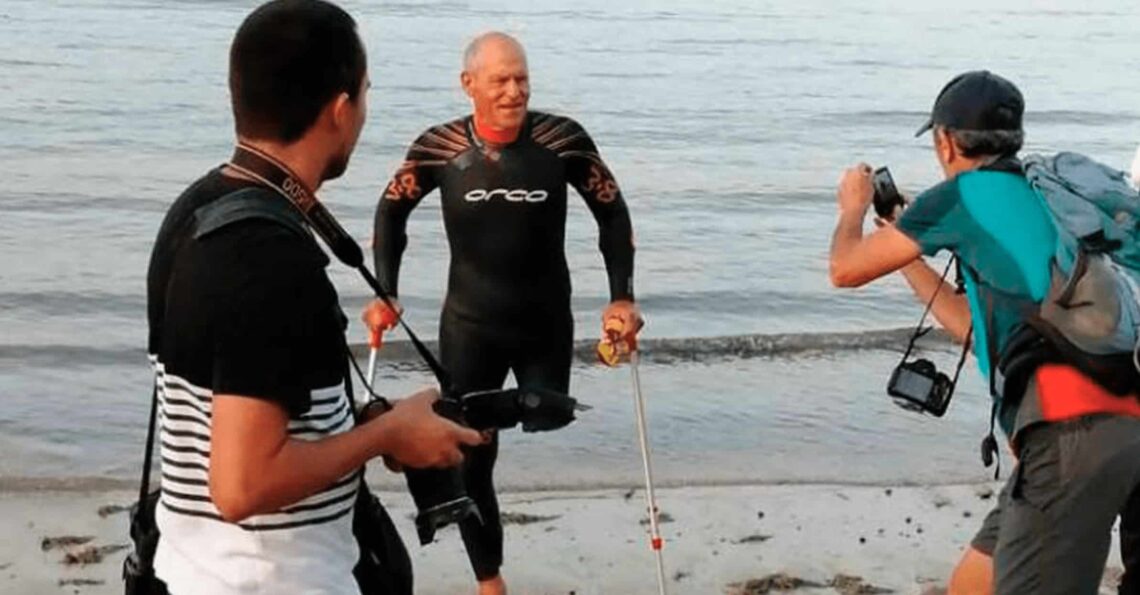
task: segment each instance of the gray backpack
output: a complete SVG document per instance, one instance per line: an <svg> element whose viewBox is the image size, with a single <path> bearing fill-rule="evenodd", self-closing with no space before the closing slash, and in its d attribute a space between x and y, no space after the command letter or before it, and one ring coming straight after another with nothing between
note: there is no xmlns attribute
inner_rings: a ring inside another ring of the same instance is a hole
<svg viewBox="0 0 1140 595"><path fill-rule="evenodd" d="M1037 353L1036 358L1069 363L1117 396L1140 391L1140 194L1129 184L1127 175L1076 153L1062 152L1050 157L1031 155L1024 160L1026 175L1056 227L1057 234L1050 290L1035 312L1029 313L1024 329L1015 334L998 364L999 372L1006 372L1018 357L1027 358L1027 345L1046 346L1048 354Z"/></svg>

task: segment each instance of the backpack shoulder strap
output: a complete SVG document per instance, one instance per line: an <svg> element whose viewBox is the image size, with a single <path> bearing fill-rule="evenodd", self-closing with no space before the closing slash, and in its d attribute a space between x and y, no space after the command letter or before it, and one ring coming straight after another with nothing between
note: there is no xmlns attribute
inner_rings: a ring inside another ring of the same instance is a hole
<svg viewBox="0 0 1140 595"><path fill-rule="evenodd" d="M271 190L259 187L252 187L236 191L222 197L196 210L194 215L196 226L193 239L198 240L236 223L253 219L272 221L303 236L311 238L302 218L295 208Z"/></svg>

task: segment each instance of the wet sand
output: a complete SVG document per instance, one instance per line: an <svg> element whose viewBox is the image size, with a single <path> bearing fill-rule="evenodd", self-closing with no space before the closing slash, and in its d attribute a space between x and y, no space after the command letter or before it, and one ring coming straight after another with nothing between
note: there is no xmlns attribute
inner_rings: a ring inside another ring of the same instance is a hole
<svg viewBox="0 0 1140 595"><path fill-rule="evenodd" d="M659 491L659 505L664 516L665 557L670 593L749 595L764 593L938 593L965 545L993 503L995 484L919 487L887 487L824 485L770 485L674 488ZM505 574L514 594L585 595L608 594L635 595L656 593L655 568L644 525L644 493L639 489L589 491L515 492L501 496L507 535ZM120 570L127 538L127 514L119 508L132 500L131 491L28 490L0 492L0 593L57 593L102 594L121 593ZM424 549L414 545L410 498L398 492L383 495L412 553L416 566L417 594L442 595L471 592L472 582L457 531L443 530L436 543ZM1102 592L1109 593L1119 570L1119 554L1115 543Z"/></svg>

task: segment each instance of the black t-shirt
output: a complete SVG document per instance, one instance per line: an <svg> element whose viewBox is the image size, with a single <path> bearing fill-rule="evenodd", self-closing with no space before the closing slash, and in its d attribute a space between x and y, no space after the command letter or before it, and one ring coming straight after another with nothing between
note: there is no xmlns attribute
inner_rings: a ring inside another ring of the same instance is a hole
<svg viewBox="0 0 1140 595"><path fill-rule="evenodd" d="M330 261L313 239L274 222L256 219L236 223L194 240L194 211L228 194L253 184L212 171L193 185L172 205L156 239L148 276L149 350L169 373L218 394L235 394L276 401L295 416L309 410L311 391L341 384L344 375L343 316L337 304L337 295L324 270ZM266 200L283 200L267 190Z"/></svg>

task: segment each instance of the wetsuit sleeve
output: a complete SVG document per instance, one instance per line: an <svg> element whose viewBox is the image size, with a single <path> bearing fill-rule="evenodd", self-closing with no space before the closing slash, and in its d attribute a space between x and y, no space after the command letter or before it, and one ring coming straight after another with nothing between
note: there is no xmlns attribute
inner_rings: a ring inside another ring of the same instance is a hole
<svg viewBox="0 0 1140 595"><path fill-rule="evenodd" d="M961 244L970 227L970 217L963 207L956 180L949 180L935 186L920 194L906 210L896 223L897 228L917 243L925 255L932 256L943 249L956 250Z"/></svg>
<svg viewBox="0 0 1140 595"><path fill-rule="evenodd" d="M401 258L407 244L406 223L412 211L424 197L438 186L438 170L447 163L445 158L437 153L433 142L433 131L429 130L419 137L410 147L405 160L397 170L381 195L374 221L374 261L377 278L382 286L394 296L398 296L398 280Z"/></svg>
<svg viewBox="0 0 1140 595"><path fill-rule="evenodd" d="M628 208L615 178L601 157L595 144L583 128L572 120L565 120L563 138L554 140L553 147L565 162L567 180L583 198L599 226L599 244L608 274L611 300L633 300L634 246L633 232Z"/></svg>

